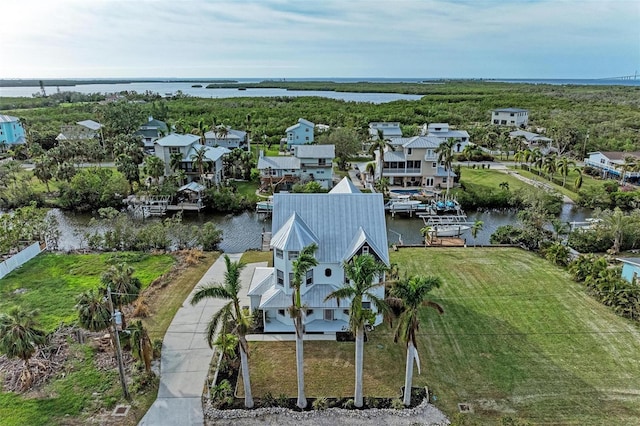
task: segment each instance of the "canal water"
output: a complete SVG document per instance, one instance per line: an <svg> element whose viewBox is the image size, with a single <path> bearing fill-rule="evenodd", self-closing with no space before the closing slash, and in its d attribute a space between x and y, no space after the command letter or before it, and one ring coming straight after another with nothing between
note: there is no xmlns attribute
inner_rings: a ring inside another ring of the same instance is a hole
<svg viewBox="0 0 640 426"><path fill-rule="evenodd" d="M239 215L201 214L186 214L182 217L184 222L194 224L202 224L208 221L215 223L223 232L223 240L219 247L224 252L231 253L260 248L262 232L271 232L271 219L264 215L251 212L245 212ZM98 229L90 223L91 216L86 214L75 214L55 209L51 213L58 221L61 234L59 245L59 250L71 250L85 248L86 243L85 233L94 232ZM469 231L462 236L470 244L486 245L490 243L490 237L499 226L518 223L517 212L513 210L488 210L488 211L467 212L469 222L479 220L483 222L483 228L478 234L474 241ZM386 219L388 234L388 240L390 244L397 243L400 238L405 245L423 244L423 238L420 233L420 229L425 226L422 220L415 217L411 218L398 215L393 219L389 214ZM579 209L570 204L564 204L560 219L565 222L579 222L590 216L591 211L587 209ZM161 220L156 218L146 220Z"/></svg>

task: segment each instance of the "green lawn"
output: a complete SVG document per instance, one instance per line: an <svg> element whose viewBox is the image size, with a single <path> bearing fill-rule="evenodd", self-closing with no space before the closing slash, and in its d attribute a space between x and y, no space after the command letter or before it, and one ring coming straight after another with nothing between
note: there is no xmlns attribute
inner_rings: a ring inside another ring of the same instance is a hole
<svg viewBox="0 0 640 426"><path fill-rule="evenodd" d="M518 168L514 170L524 177L545 183L551 186L559 192L567 196L575 201L578 199L578 194L572 190L574 187L574 183L579 174L575 170L571 170L567 177L566 184L569 188L559 185L544 178L533 172L532 172ZM581 189L589 189L602 187L604 181L585 174L583 174L583 181ZM563 177L556 173L555 178L561 180Z"/></svg>
<svg viewBox="0 0 640 426"><path fill-rule="evenodd" d="M96 288L99 284L101 274L110 266L108 262L112 262L118 258L130 264L135 270L134 276L140 279L144 287L148 286L153 280L170 269L175 260L169 255L152 255L132 253L109 253L97 255L70 255L47 253L38 256L19 269L0 280L0 312L6 312L12 305L18 305L28 309L37 309L41 312L39 321L44 329L51 331L63 322L69 324L76 321L77 315L74 309L76 296L86 290ZM25 293L17 294L13 293L19 289L25 289Z"/></svg>
<svg viewBox="0 0 640 426"><path fill-rule="evenodd" d="M461 169L461 181L467 186L476 188L481 187L490 190L499 190L501 182L507 182L509 185L509 190L512 191L522 188L529 187L529 185L510 175L501 171L493 169L475 169L464 166Z"/></svg>
<svg viewBox="0 0 640 426"><path fill-rule="evenodd" d="M237 181L232 184L237 188L237 193L245 196L250 200L255 201L259 200L256 194L259 186L258 182Z"/></svg>
<svg viewBox="0 0 640 426"><path fill-rule="evenodd" d="M475 413L465 415L470 424L495 424L505 415L535 423L594 425L607 424L636 424L640 415L640 365L637 361L640 350L640 332L636 324L616 316L585 293L580 285L571 281L567 273L531 253L516 249L457 249L404 249L391 254L391 260L400 264L402 271L437 275L443 279L443 286L433 292L433 298L445 308L445 314L441 316L431 310L424 310L419 337L419 352L422 363L422 375L414 377L414 385L427 385L436 395L436 405L453 418L461 401L471 404ZM326 395L351 395L353 391L353 344L333 342L306 342L307 392L309 396ZM382 325L372 334L365 353L365 394L374 396L395 395L402 384L404 371L404 349L393 343L389 329ZM257 397L269 390L275 396L283 392L295 397L295 352L293 342L287 343L251 343L251 374Z"/></svg>

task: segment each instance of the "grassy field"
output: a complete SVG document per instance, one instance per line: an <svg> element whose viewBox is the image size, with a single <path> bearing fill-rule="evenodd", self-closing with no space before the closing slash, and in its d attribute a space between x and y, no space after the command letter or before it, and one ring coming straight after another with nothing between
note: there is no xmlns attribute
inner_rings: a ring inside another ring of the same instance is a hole
<svg viewBox="0 0 640 426"><path fill-rule="evenodd" d="M90 255L68 255L48 253L39 256L4 278L0 282L0 312L4 312L14 305L18 305L27 309L39 309L41 313L39 319L41 326L50 332L63 322L69 324L76 321L78 315L74 309L76 296L86 290L98 287L101 274L117 259L125 261L136 270L134 275L140 279L144 289L160 275L168 271L174 263L174 258L169 255L152 255L129 253ZM19 289L26 289L24 293L19 294L13 293Z"/></svg>
<svg viewBox="0 0 640 426"><path fill-rule="evenodd" d="M252 250L244 252L241 258L241 262L246 263L268 262L268 266L273 267L273 252L271 251L266 252L262 251L256 251Z"/></svg>
<svg viewBox="0 0 640 426"><path fill-rule="evenodd" d="M443 286L433 292L433 298L445 308L445 314L441 316L430 310L424 310L419 337L419 350L423 370L422 375L414 377L414 385L428 385L437 398L435 404L452 418L457 411L457 403L470 403L475 413L465 415L469 424L496 424L504 415L536 423L592 425L609 424L637 424L640 413L640 364L637 359L640 348L640 332L637 325L617 316L585 294L581 286L571 281L567 273L534 255L517 249L461 249L404 249L390 255L408 273L434 274L442 278ZM306 342L305 348L307 394L311 396L326 395L351 395L353 391L353 344L333 342ZM365 396L395 396L403 381L404 349L393 343L389 328L381 325L372 335L365 352ZM275 395L286 393L295 397L295 351L292 343L252 343L251 372L255 393L258 397L268 391Z"/></svg>
<svg viewBox="0 0 640 426"><path fill-rule="evenodd" d="M461 169L461 180L466 186L478 189L483 188L489 190L499 190L501 182L507 182L509 185L509 190L512 191L522 188L529 187L529 185L510 175L501 171L493 169L475 169L464 166Z"/></svg>

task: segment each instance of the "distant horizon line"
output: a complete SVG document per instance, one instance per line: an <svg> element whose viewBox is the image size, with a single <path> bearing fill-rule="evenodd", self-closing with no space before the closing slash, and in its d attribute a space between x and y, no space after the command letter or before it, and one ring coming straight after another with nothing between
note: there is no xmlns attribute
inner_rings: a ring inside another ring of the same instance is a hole
<svg viewBox="0 0 640 426"><path fill-rule="evenodd" d="M470 80L474 81L491 80L612 80L636 76L637 74L611 77L408 77L404 76L392 77L374 77L370 76L346 77L339 77L335 76L331 77L161 77L157 76L137 77L0 77L0 81L18 81L22 80L26 81L53 80L97 80L120 81L152 80L157 82L181 80L186 81L227 80L252 80L275 81L299 80L316 81L353 80L423 80L427 81L450 80Z"/></svg>

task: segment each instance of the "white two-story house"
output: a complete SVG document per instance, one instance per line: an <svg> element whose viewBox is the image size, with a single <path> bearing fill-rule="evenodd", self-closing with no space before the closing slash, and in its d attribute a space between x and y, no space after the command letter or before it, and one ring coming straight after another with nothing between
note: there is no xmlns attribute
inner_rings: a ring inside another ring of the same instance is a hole
<svg viewBox="0 0 640 426"><path fill-rule="evenodd" d="M304 321L306 332L334 333L348 329L349 301L342 300L339 306L335 299L324 301L327 295L344 285L346 279L342 262L349 262L354 256L368 253L389 266L387 234L382 194L369 194L340 192L324 194L275 194L273 200L273 214L271 246L273 250L273 268L259 267L255 270L248 293L251 308L262 311L265 332L295 332L288 310L292 303L292 282L293 276L292 263L304 247L314 242L318 247L315 256L319 264L307 272L301 288L302 304L308 308ZM384 287L380 286L375 290L377 297L384 298ZM375 325L382 323L382 315L377 315ZM365 299L364 307L376 309ZM381 276L375 279L381 281L385 278Z"/></svg>
<svg viewBox="0 0 640 426"><path fill-rule="evenodd" d="M230 127L217 126L216 131L209 131L205 133L205 139L206 145L214 147L218 146L227 148L231 150L237 148L241 148L243 149L247 147L247 133L243 131L233 129Z"/></svg>
<svg viewBox="0 0 640 426"><path fill-rule="evenodd" d="M260 172L261 185L265 187L276 186L278 190L290 190L295 183L305 183L311 181L317 181L324 189L330 189L333 183L332 162L335 156L335 145L299 145L293 147L293 156L264 156L262 152L259 157L257 167Z"/></svg>
<svg viewBox="0 0 640 426"><path fill-rule="evenodd" d="M309 144L314 143L314 131L315 125L311 122L302 118L300 118L296 124L291 126L286 129L286 143L289 148L294 145Z"/></svg>
<svg viewBox="0 0 640 426"><path fill-rule="evenodd" d="M451 129L448 123L431 123L422 127L421 132L422 136L430 136L438 139L444 142L450 139L454 139L455 143L453 149L455 153L461 153L469 143L470 137L467 131L463 130L455 130Z"/></svg>
<svg viewBox="0 0 640 426"><path fill-rule="evenodd" d="M368 129L370 140L378 140L378 131L381 130L384 139L389 139L398 138L403 136L401 128L399 122L371 122Z"/></svg>
<svg viewBox="0 0 640 426"><path fill-rule="evenodd" d="M210 184L220 184L223 177L223 156L231 152L226 148L204 146L200 144L200 137L192 134L180 134L174 133L157 140L154 144L154 155L162 159L165 165L165 177L172 174L171 164L174 154L179 160L178 168L184 171L188 181L200 181L204 179ZM205 149L204 156L205 167L203 176L200 175L200 171L195 159L199 152L203 148Z"/></svg>
<svg viewBox="0 0 640 426"><path fill-rule="evenodd" d="M376 179L380 177L381 167L384 178L389 178L390 185L407 187L418 186L425 188L446 188L448 178L453 179L456 175L451 171L448 175L446 168L437 161L438 155L436 151L443 141L439 138L431 136L417 136L409 138L398 138L390 140L394 149L386 148L384 154L384 163L383 165L379 154L376 150Z"/></svg>
<svg viewBox="0 0 640 426"><path fill-rule="evenodd" d="M507 126L520 127L522 128L527 126L529 117L528 118L529 111L525 109L515 108L504 108L500 109L496 109L492 111L491 122L492 125Z"/></svg>

